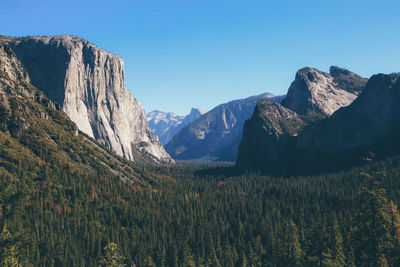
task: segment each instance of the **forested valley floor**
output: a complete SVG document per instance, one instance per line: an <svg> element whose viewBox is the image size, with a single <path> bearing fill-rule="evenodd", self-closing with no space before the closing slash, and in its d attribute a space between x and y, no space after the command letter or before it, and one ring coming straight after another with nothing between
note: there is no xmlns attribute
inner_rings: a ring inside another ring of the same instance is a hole
<svg viewBox="0 0 400 267"><path fill-rule="evenodd" d="M0 163L0 220L2 231L0 238L1 259L3 266L18 264L22 266L96 266L117 263L135 266L399 266L400 217L396 205L400 200L400 156L378 162L371 162L364 166L341 172L303 177L273 177L250 173L238 175L224 174L224 167L212 168L186 165L158 167L144 166L141 172L154 174L148 185L129 184L99 169L95 174L74 168L49 158L46 163L39 161L9 136L2 134L0 141L1 158ZM21 158L19 153L25 153L26 157Z"/></svg>

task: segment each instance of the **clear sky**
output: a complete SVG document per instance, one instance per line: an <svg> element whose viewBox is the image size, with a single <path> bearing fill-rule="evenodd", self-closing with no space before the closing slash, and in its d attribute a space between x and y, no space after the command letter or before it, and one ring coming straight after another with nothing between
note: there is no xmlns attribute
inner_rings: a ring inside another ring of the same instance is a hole
<svg viewBox="0 0 400 267"><path fill-rule="evenodd" d="M311 66L327 72L331 65L342 66L367 77L375 73L400 72L400 0L394 0L193 0L79 0L0 0L0 34L13 36L70 34L79 36L125 59L126 83L128 87L148 112L155 109L174 112L181 115L188 113L193 105L209 110L220 103L265 92L285 94L296 73L300 67Z"/></svg>

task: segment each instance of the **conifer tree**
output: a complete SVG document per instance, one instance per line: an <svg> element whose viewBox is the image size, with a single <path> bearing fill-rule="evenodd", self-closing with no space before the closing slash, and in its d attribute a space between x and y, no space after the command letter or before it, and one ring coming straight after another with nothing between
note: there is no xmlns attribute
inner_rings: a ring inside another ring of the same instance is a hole
<svg viewBox="0 0 400 267"><path fill-rule="evenodd" d="M287 262L289 266L302 266L303 264L303 252L300 244L298 230L297 226L292 219L287 223L286 228L286 230L285 255Z"/></svg>
<svg viewBox="0 0 400 267"><path fill-rule="evenodd" d="M380 184L369 175L365 174L366 180L365 184L357 195L356 202L359 210L354 219L355 226L352 233L352 239L354 246L354 253L357 266L391 266L396 262L397 258L398 237L400 229L399 224L399 213L396 206L386 198L384 189L380 187Z"/></svg>

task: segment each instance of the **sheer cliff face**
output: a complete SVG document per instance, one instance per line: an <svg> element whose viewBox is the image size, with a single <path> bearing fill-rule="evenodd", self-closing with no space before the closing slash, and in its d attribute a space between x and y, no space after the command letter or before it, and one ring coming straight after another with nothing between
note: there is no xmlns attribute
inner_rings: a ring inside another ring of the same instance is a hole
<svg viewBox="0 0 400 267"><path fill-rule="evenodd" d="M58 36L54 37L1 38L1 41L11 47L28 72L31 79L32 84L39 88L52 100L60 104L65 112L77 125L79 129L127 159L134 160L133 156L136 150L144 151L157 161L164 162L171 162L171 159L148 127L145 113L142 106L133 96L124 84L124 64L123 59L103 50L80 38L72 36Z"/></svg>
<svg viewBox="0 0 400 267"><path fill-rule="evenodd" d="M329 74L319 71L319 70L307 67L302 69L297 72L295 80L291 85L288 91L286 98L282 101L282 105L294 111L299 114L305 115L309 112L317 112L323 115L330 116L337 110L342 107L347 106L353 102L357 95L346 90L340 87L334 77Z"/></svg>

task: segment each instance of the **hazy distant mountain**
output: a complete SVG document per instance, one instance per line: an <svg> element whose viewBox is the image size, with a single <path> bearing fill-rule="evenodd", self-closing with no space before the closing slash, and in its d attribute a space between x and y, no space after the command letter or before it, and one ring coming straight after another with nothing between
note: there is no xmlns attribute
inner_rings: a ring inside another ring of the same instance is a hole
<svg viewBox="0 0 400 267"><path fill-rule="evenodd" d="M172 162L170 157L148 127L145 113L142 106L129 90L124 83L125 78L124 63L123 59L95 46L82 38L69 35L45 37L38 36L18 38L0 36L0 42L11 48L28 73L32 84L45 93L48 98L59 104L72 121L74 121L80 130L127 159L135 161L135 155L142 154L150 155L156 162Z"/></svg>
<svg viewBox="0 0 400 267"><path fill-rule="evenodd" d="M185 126L196 119L202 115L207 112L200 108L192 108L190 113L186 116L180 116L175 114L171 112L164 112L157 110L152 111L147 114L147 118L150 129L159 137L161 144L166 145L172 138L175 134Z"/></svg>
<svg viewBox="0 0 400 267"><path fill-rule="evenodd" d="M173 158L181 160L206 159L224 161L235 161L237 152L243 130L243 124L252 114L257 103L261 99L269 99L273 101L280 102L284 97L266 93L260 95L254 96L244 99L237 100L222 104L216 107L189 124L176 134L169 143L165 146L167 151Z"/></svg>

